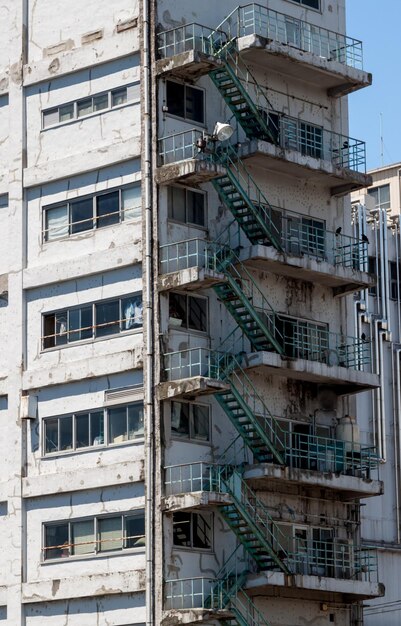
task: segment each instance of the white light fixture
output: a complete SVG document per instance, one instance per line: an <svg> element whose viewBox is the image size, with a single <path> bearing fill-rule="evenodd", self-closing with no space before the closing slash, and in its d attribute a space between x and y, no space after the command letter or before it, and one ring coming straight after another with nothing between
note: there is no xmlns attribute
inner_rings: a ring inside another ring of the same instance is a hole
<svg viewBox="0 0 401 626"><path fill-rule="evenodd" d="M218 141L224 141L230 139L233 134L234 131L232 127L227 123L217 122L214 128L213 134L213 138Z"/></svg>

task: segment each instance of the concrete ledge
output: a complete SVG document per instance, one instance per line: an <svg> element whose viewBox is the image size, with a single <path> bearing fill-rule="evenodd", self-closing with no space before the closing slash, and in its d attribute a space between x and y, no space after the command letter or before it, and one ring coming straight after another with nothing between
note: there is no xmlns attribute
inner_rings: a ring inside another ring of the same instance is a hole
<svg viewBox="0 0 401 626"><path fill-rule="evenodd" d="M226 390L230 387L223 382L208 378L199 376L191 378L165 382L159 384L158 389L158 398L160 401L176 397L193 397L203 395L215 394L217 392Z"/></svg>
<svg viewBox="0 0 401 626"><path fill-rule="evenodd" d="M242 37L237 40L238 50L248 59L263 63L263 56L270 55L264 62L269 64L270 69L296 78L303 81L315 84L326 90L331 97L341 97L372 84L372 74L343 64L335 60L331 60L286 44L254 34Z"/></svg>
<svg viewBox="0 0 401 626"><path fill-rule="evenodd" d="M76 576L72 578L58 578L34 582L28 582L23 584L22 593L22 601L24 604L31 603L48 602L78 598L111 595L117 595L125 593L140 592L144 591L146 584L145 570L143 565L143 568L126 572L113 572L105 574L95 574L84 576Z"/></svg>
<svg viewBox="0 0 401 626"><path fill-rule="evenodd" d="M189 80L196 80L202 76L217 68L223 64L221 60L212 55L208 55L202 52L194 50L189 50L165 59L161 59L156 62L156 74L160 76L168 74Z"/></svg>
<svg viewBox="0 0 401 626"><path fill-rule="evenodd" d="M194 158L160 166L155 173L155 179L157 184L170 184L174 182L179 182L185 184L195 184L207 182L217 177L225 175L226 170L224 167L201 159Z"/></svg>
<svg viewBox="0 0 401 626"><path fill-rule="evenodd" d="M67 264L65 261L37 267L30 267L23 272L23 289L29 289L79 278L109 271L113 269L137 264L142 262L142 240L135 240L129 245L101 250L69 260Z"/></svg>
<svg viewBox="0 0 401 626"><path fill-rule="evenodd" d="M240 250L240 259L246 266L305 281L317 283L333 289L336 295L346 295L362 288L368 288L376 283L374 276L358 270L340 265L334 265L325 260L310 256L306 254L298 256L276 250L273 246L255 245Z"/></svg>
<svg viewBox="0 0 401 626"><path fill-rule="evenodd" d="M173 495L165 497L162 506L166 512L172 512L187 509L191 509L208 506L219 506L231 503L231 498L228 494L213 492L192 492L183 494Z"/></svg>
<svg viewBox="0 0 401 626"><path fill-rule="evenodd" d="M356 393L370 389L374 389L380 386L378 375L343 367L337 365L329 366L324 363L303 359L294 359L271 352L261 352L248 354L242 364L244 368L249 369L253 368L263 370L269 374L286 377L286 378L321 384L329 384L334 386L337 394L339 395Z"/></svg>
<svg viewBox="0 0 401 626"><path fill-rule="evenodd" d="M268 169L279 174L301 178L307 178L330 188L332 196L343 196L353 191L372 185L372 179L370 175L334 165L330 160L319 159L304 155L294 150L284 148L268 142L255 139L242 143L239 152L239 156L250 161L251 164Z"/></svg>
<svg viewBox="0 0 401 626"><path fill-rule="evenodd" d="M134 461L130 462L118 463L110 465L98 465L92 468L80 468L75 471L70 471L66 472L60 471L54 474L33 475L23 479L22 490L22 498L29 498L41 497L61 493L69 493L73 492L134 483L144 481L144 476L143 461Z"/></svg>
<svg viewBox="0 0 401 626"><path fill-rule="evenodd" d="M93 357L78 361L74 361L66 363L59 363L56 367L46 368L42 368L35 370L27 370L23 375L23 390L30 390L77 381L84 379L94 378L114 373L143 368L142 348L135 348L115 353Z"/></svg>
<svg viewBox="0 0 401 626"><path fill-rule="evenodd" d="M383 482L378 480L370 480L353 476L331 472L315 471L296 468L284 467L272 464L260 464L251 466L244 471L243 478L255 489L267 489L271 481L280 481L280 485L290 482L299 484L303 488L320 489L329 489L341 493L341 499L352 499L356 497L365 498L384 494L384 489Z"/></svg>
<svg viewBox="0 0 401 626"><path fill-rule="evenodd" d="M203 609L186 609L182 610L174 610L164 611L161 622L162 626L173 626L183 624L195 624L201 622L208 622L211 620L229 620L234 616L228 611L215 611Z"/></svg>
<svg viewBox="0 0 401 626"><path fill-rule="evenodd" d="M197 267L190 268L167 274L161 275L158 280L159 290L162 291L184 287L188 290L194 290L204 288L208 288L216 284L225 282L225 278L223 274Z"/></svg>

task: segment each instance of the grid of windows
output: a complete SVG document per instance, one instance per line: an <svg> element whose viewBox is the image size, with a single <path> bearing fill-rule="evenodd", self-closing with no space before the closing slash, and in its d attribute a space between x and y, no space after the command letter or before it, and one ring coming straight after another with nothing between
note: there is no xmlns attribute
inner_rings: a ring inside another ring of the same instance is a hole
<svg viewBox="0 0 401 626"><path fill-rule="evenodd" d="M168 215L169 219L179 222L204 227L206 226L206 197L205 193L180 187L172 186L168 188Z"/></svg>
<svg viewBox="0 0 401 626"><path fill-rule="evenodd" d="M86 231L106 227L127 220L141 217L141 184L137 183L123 188L110 190L72 200L52 206L44 207L43 241L53 241Z"/></svg>
<svg viewBox="0 0 401 626"><path fill-rule="evenodd" d="M133 403L91 411L79 412L61 416L47 418L43 420L43 429L44 455L83 449L90 447L118 444L144 438L143 401Z"/></svg>
<svg viewBox="0 0 401 626"><path fill-rule="evenodd" d="M186 120L203 124L205 123L205 93L203 89L184 84L168 80L166 82L166 101L168 113Z"/></svg>
<svg viewBox="0 0 401 626"><path fill-rule="evenodd" d="M378 209L378 208L387 210L388 212L390 209L390 185L388 184L368 189L368 194L374 199L375 203L375 208Z"/></svg>
<svg viewBox="0 0 401 626"><path fill-rule="evenodd" d="M203 332L207 332L208 327L207 310L207 298L172 292L169 295L169 323L171 327L177 327L190 330L195 330Z"/></svg>
<svg viewBox="0 0 401 626"><path fill-rule="evenodd" d="M43 315L43 336L42 343L43 349L47 349L60 346L79 341L98 338L117 334L142 327L142 294L138 293L110 300L87 304L81 306L49 313Z"/></svg>
<svg viewBox="0 0 401 626"><path fill-rule="evenodd" d="M42 114L42 127L45 128L58 125L96 113L109 110L135 101L139 102L140 96L140 86L138 82L130 85L111 90L45 110Z"/></svg>
<svg viewBox="0 0 401 626"><path fill-rule="evenodd" d="M134 512L109 516L97 516L83 519L44 524L43 541L43 560L48 560L123 550L131 548L142 548L145 544L145 522L143 509Z"/></svg>
<svg viewBox="0 0 401 626"><path fill-rule="evenodd" d="M212 531L212 514L207 513L177 512L173 514L173 545L183 547L206 550L211 550L213 542Z"/></svg>
<svg viewBox="0 0 401 626"><path fill-rule="evenodd" d="M173 401L171 404L171 431L173 436L179 438L198 441L210 441L210 424L209 405L204 405L185 402Z"/></svg>

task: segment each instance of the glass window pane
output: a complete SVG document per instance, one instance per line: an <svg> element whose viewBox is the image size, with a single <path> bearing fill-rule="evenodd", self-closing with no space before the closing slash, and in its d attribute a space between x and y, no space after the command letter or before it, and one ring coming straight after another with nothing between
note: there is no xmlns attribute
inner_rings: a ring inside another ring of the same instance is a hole
<svg viewBox="0 0 401 626"><path fill-rule="evenodd" d="M128 439L132 439L139 438L143 437L144 433L143 402L131 405L128 406Z"/></svg>
<svg viewBox="0 0 401 626"><path fill-rule="evenodd" d="M200 193L195 192L188 190L187 193L187 222L201 226L205 226L205 195Z"/></svg>
<svg viewBox="0 0 401 626"><path fill-rule="evenodd" d="M70 202L71 218L71 232L76 233L88 230L93 228L93 199L91 198Z"/></svg>
<svg viewBox="0 0 401 626"><path fill-rule="evenodd" d="M191 513L185 512L177 512L173 514L173 545L180 546L191 547Z"/></svg>
<svg viewBox="0 0 401 626"><path fill-rule="evenodd" d="M190 296L188 298L188 328L205 332L207 331L207 301L205 298L201 298Z"/></svg>
<svg viewBox="0 0 401 626"><path fill-rule="evenodd" d="M98 549L100 552L105 551L121 550L123 547L122 516L117 516L117 517L98 519L98 528L99 538Z"/></svg>
<svg viewBox="0 0 401 626"><path fill-rule="evenodd" d="M212 528L211 527L211 516L207 514L201 514L193 513L193 547L198 548L206 549L210 549L211 547Z"/></svg>
<svg viewBox="0 0 401 626"><path fill-rule="evenodd" d="M145 523L144 514L125 518L126 540L125 546L128 548L140 547L145 545Z"/></svg>
<svg viewBox="0 0 401 626"><path fill-rule="evenodd" d="M122 315L121 326L122 330L127 330L135 328L140 328L143 324L143 313L142 294L127 298L123 298L121 302Z"/></svg>
<svg viewBox="0 0 401 626"><path fill-rule="evenodd" d="M112 334L120 333L120 326L119 319L120 321L119 301L110 301L103 303L99 303L95 305L96 315L96 324L95 333L96 337L100 337Z"/></svg>
<svg viewBox="0 0 401 626"><path fill-rule="evenodd" d="M105 412L101 411L90 413L90 429L91 445L95 446L105 444L104 433L104 413Z"/></svg>
<svg viewBox="0 0 401 626"><path fill-rule="evenodd" d="M176 187L168 187L168 215L169 219L172 219L186 224L186 190Z"/></svg>
<svg viewBox="0 0 401 626"><path fill-rule="evenodd" d="M67 339L68 335L67 330L67 319L68 315L66 310L63 312L59 312L55 314L55 342L56 346L63 345L67 344Z"/></svg>
<svg viewBox="0 0 401 626"><path fill-rule="evenodd" d="M69 232L68 215L68 206L66 205L61 206L46 210L45 217L45 235L44 237L45 241L50 241L68 236Z"/></svg>
<svg viewBox="0 0 401 626"><path fill-rule="evenodd" d="M109 97L107 93L106 94L102 94L94 97L93 100L93 110L95 111L99 111L105 109L109 107Z"/></svg>
<svg viewBox="0 0 401 626"><path fill-rule="evenodd" d="M194 405L192 405L193 415L193 428L192 437L199 440L208 441L210 436L209 429L209 410L207 406Z"/></svg>
<svg viewBox="0 0 401 626"><path fill-rule="evenodd" d="M99 228L118 223L120 218L119 213L119 191L115 191L110 193L100 195L96 197L96 206L97 226Z"/></svg>
<svg viewBox="0 0 401 626"><path fill-rule="evenodd" d="M113 408L108 410L109 426L109 439L110 443L120 443L127 440L127 410L125 406L123 407L119 407Z"/></svg>
<svg viewBox="0 0 401 626"><path fill-rule="evenodd" d="M139 82L129 86L127 89L127 100L130 101L139 101L140 97L140 86Z"/></svg>
<svg viewBox="0 0 401 626"><path fill-rule="evenodd" d="M57 524L46 526L45 531L45 544L44 559L52 559L66 557L70 556L69 544L68 527L67 522L62 524Z"/></svg>
<svg viewBox="0 0 401 626"><path fill-rule="evenodd" d="M93 309L91 305L77 309L73 309L69 311L69 341L72 342L92 338L93 334L93 328L92 330L93 322L92 317L93 313Z"/></svg>
<svg viewBox="0 0 401 626"><path fill-rule="evenodd" d="M169 296L169 325L176 327L180 327L187 328L187 298L184 294L170 293Z"/></svg>
<svg viewBox="0 0 401 626"><path fill-rule="evenodd" d="M185 118L185 85L177 83L170 81L166 81L166 102L168 109L169 114Z"/></svg>
<svg viewBox="0 0 401 626"><path fill-rule="evenodd" d="M46 128L52 125L59 123L59 112L58 108L54 108L47 111L43 112L43 128Z"/></svg>
<svg viewBox="0 0 401 626"><path fill-rule="evenodd" d="M202 124L204 123L204 94L203 90L190 87L191 86L185 86L185 106L186 108L185 113L186 119L195 121Z"/></svg>
<svg viewBox="0 0 401 626"><path fill-rule="evenodd" d="M43 333L44 332L43 344L43 348L46 349L51 348L55 346L55 314L44 315Z"/></svg>
<svg viewBox="0 0 401 626"><path fill-rule="evenodd" d="M189 403L174 402L171 403L171 428L173 436L177 436L187 438L189 438L190 433L189 420Z"/></svg>
<svg viewBox="0 0 401 626"><path fill-rule="evenodd" d="M89 520L85 521L80 521L71 523L72 545L72 554L79 555L92 553L95 551L94 532L94 520Z"/></svg>
<svg viewBox="0 0 401 626"><path fill-rule="evenodd" d="M80 117L87 115L91 113L92 113L92 98L87 98L87 99L79 101L78 100L77 107L77 116Z"/></svg>
<svg viewBox="0 0 401 626"><path fill-rule="evenodd" d="M63 106L59 107L59 121L62 122L70 120L74 118L74 104L70 104Z"/></svg>
<svg viewBox="0 0 401 626"><path fill-rule="evenodd" d="M141 184L137 184L130 187L126 188L122 190L122 213L123 219L131 219L141 217L142 208L141 203L142 202L141 195Z"/></svg>
<svg viewBox="0 0 401 626"><path fill-rule="evenodd" d="M75 423L76 433L75 432L76 440L76 448L87 447L90 445L89 440L89 414L79 414L81 415L76 415L75 419Z"/></svg>
<svg viewBox="0 0 401 626"><path fill-rule="evenodd" d="M127 88L121 88L116 90L112 91L112 107L118 106L126 103L127 101Z"/></svg>
<svg viewBox="0 0 401 626"><path fill-rule="evenodd" d="M54 419L44 420L45 436L45 444L46 448L45 449L46 453L49 453L53 452L58 451L58 443L59 445L58 436L58 418Z"/></svg>
<svg viewBox="0 0 401 626"><path fill-rule="evenodd" d="M72 416L67 416L69 417L64 417L60 419L59 429L60 437L60 450L68 450L72 449L73 445L72 426Z"/></svg>

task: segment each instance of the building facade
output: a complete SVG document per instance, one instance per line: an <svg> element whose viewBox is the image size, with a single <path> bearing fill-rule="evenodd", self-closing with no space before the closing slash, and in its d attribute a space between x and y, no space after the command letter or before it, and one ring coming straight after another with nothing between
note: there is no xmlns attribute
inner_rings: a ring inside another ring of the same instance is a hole
<svg viewBox="0 0 401 626"><path fill-rule="evenodd" d="M0 221L4 236L0 262L0 315L3 347L0 362L3 476L0 485L0 532L3 557L0 573L0 621L15 626L101 625L120 626L192 623L287 626L302 624L354 626L363 623L362 603L383 596L375 547L365 545L361 531L360 499L375 502L384 489L377 475L382 448L371 423L356 423L358 396L381 393L380 368L360 327L353 324L354 292L376 288L367 260L367 242L352 228L349 195L372 184L365 172L365 143L348 136L347 96L372 82L363 68L362 43L345 35L345 8L343 0L274 0L238 6L234 0L200 4L186 0L128 0L49 3L44 0L7 0L0 10L4 45L0 57Z"/></svg>

